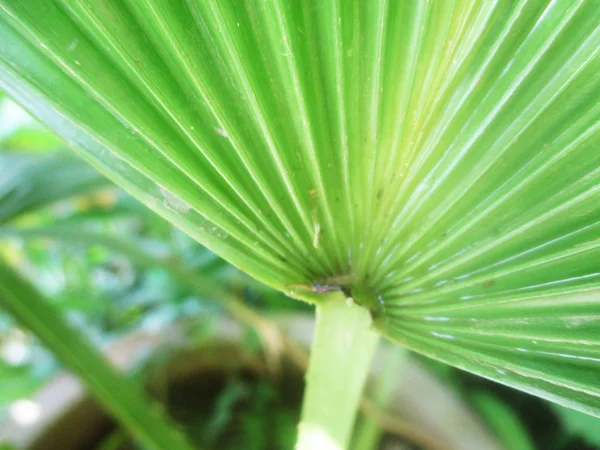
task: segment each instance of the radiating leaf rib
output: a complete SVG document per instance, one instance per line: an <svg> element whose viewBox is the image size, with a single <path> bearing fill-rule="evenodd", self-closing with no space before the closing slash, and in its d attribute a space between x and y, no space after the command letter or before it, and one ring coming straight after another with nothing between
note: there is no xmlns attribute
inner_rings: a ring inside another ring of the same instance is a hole
<svg viewBox="0 0 600 450"><path fill-rule="evenodd" d="M298 112L300 124L302 148L306 148L306 159L309 163L314 179L314 187L317 192L316 197L328 225L327 229L335 235L336 231L334 225L334 220L329 205L329 194L324 184L321 165L318 159L313 135L313 131L308 116L306 102L302 88L299 71L296 64L295 52L292 46L290 29L286 22L286 16L280 3L280 0L275 0L273 14L276 19L276 23L283 45L283 50L285 55L287 78L289 77L294 99L293 100L295 108Z"/></svg>
<svg viewBox="0 0 600 450"><path fill-rule="evenodd" d="M197 184L218 203L219 206L225 208L235 218L239 221L241 218L236 211L232 211L230 205L232 204L231 200L224 197L220 193L228 191L221 188L212 188L204 186L197 181L203 179L188 170L195 167L195 160L186 157L186 153L182 152L174 152L172 149L167 152L163 152L168 160L176 167L179 172L184 174L192 181ZM158 137L152 137L144 131L144 125L138 127L132 123L127 125L134 130L148 142L153 150L161 151L166 144L168 148L169 142L163 140L161 145ZM84 81L89 92L94 90L94 97L101 99L102 95ZM231 227L231 219L224 222L215 222L222 228ZM185 199L190 205L202 211L203 207L198 207L196 202L189 199ZM246 223L246 229L254 231L254 227ZM167 189L174 192L178 195L176 189L165 187ZM108 107L115 111L114 104L109 104ZM124 116L120 116L119 119L125 121ZM234 206L237 203L233 202ZM238 238L241 235L237 234ZM150 129L146 127L146 130Z"/></svg>
<svg viewBox="0 0 600 450"><path fill-rule="evenodd" d="M474 110L464 127L468 127L470 123L475 123L477 128L464 130L457 138L464 137L467 142L456 141L450 145L450 149L457 148L456 152L449 152L445 154L453 156L447 161L443 158L436 162L436 167L442 168L441 181L451 173L456 173L456 166L489 125L495 118L523 81L565 25L577 10L574 6L564 18L560 10L554 16L558 19L562 19L556 28L552 27L552 33L548 36L541 32L536 33L542 35L543 41L540 49L535 49L537 35L533 32L527 37L514 56L515 61L520 56L525 59L526 65L523 70L521 65L515 63L511 67L518 67L515 79L511 79L511 70L505 70L501 75L497 84L492 85L481 106ZM393 227L401 224L406 225L412 223L411 219L422 204L423 200L420 194L431 195L439 185L440 181L432 186L426 186L427 189L415 189L406 203L399 203L403 209L397 214L391 214L395 217ZM413 164L412 169L403 185L407 188L415 186L410 183L411 179L418 179L423 183L427 183L433 176L435 169L423 177L418 178L419 172L430 156L430 150L426 148L421 153L420 157ZM487 99L490 104L493 100L491 112L481 124L479 108L485 110ZM499 100L492 94L496 92L506 92ZM516 120L513 123L525 130L522 121ZM483 172L475 168L471 173L479 176ZM399 235L404 231L402 225L398 229ZM506 80L505 84L510 83L507 87L502 85L502 80ZM460 187L459 191L465 193L465 187ZM490 155L492 147L485 153ZM532 55L532 47L537 52ZM497 151L493 157L498 157ZM399 192L403 192L402 187Z"/></svg>
<svg viewBox="0 0 600 450"><path fill-rule="evenodd" d="M311 192L311 214L315 223L315 229L319 229L318 244L325 252L336 254L335 271L339 274L350 272L347 254L352 240L351 236L353 225L348 200L345 168L342 155L337 152L339 135L337 129L341 124L342 117L331 104L333 100L326 94L337 85L333 51L338 50L333 45L323 46L318 43L334 39L329 32L329 26L334 21L335 7L334 3L317 5L309 1L303 1L290 4L286 9L286 24L290 29L289 34L291 45L290 49L294 54L294 66L302 93L305 113L313 135L315 159L319 166L319 187L315 184ZM349 227L342 228L335 225L341 219L349 223ZM320 239L322 235L331 236L326 239ZM332 249L330 243L336 242Z"/></svg>
<svg viewBox="0 0 600 450"><path fill-rule="evenodd" d="M243 222L248 229L255 230L250 221L257 220L270 231L270 239L274 238L280 243L267 242L267 245L273 245L277 251L281 252L280 244L285 243L271 225L258 211L266 205L253 205L247 186L238 186L246 178L231 170L231 164L227 165L220 162L208 150L213 142L209 145L194 132L195 128L187 115L194 113L190 109L190 103L184 98L177 102L181 92L176 88L174 80L166 80L158 87L152 87L152 81L162 78L159 71L137 71L138 64L151 68L153 67L134 55L135 48L124 48L118 45L116 33L107 33L100 21L87 6L77 3L77 10L74 3L65 7L70 8L74 20L88 19L88 26L82 24L83 30L93 27L95 34L102 36L96 39L100 45L111 45L106 49L107 53L117 54L122 62L121 67L125 67L130 74L129 77L133 82L138 81L147 87L150 98L155 100L158 111L164 110L189 141L192 147L197 148L222 178L240 198L241 203L251 208L253 213L252 217L247 218L248 213L237 212L239 220ZM178 48L172 45L166 46L176 55L176 59L185 66L184 57L176 54ZM218 134L216 130L223 129L228 130L219 122L217 127L212 127L211 134ZM207 101L207 106L214 115L216 109ZM192 86L199 86L197 79L192 79ZM124 25L124 29L129 30L133 26ZM234 142L233 137L228 134L227 138ZM263 240L263 236L257 234L256 238ZM164 44L170 44L169 39L165 39ZM129 56L123 54L124 50L128 50ZM188 167L194 167L194 164L187 164ZM122 34L123 41L128 38ZM189 68L185 67L185 71L190 72ZM142 49L141 43L137 48ZM195 180L199 179L196 173ZM96 3L95 8L100 6ZM127 36L132 34L128 31Z"/></svg>
<svg viewBox="0 0 600 450"><path fill-rule="evenodd" d="M582 151L581 145L587 141L592 142L591 138L599 131L600 124L597 120L600 115L600 104L587 113L576 123L555 140L551 148L547 148L520 168L501 186L476 207L473 213L468 215L455 225L455 230L449 234L444 242L421 255L413 262L403 269L403 274L430 260L446 247L469 231L482 220L490 217L491 213L496 211L506 202L520 194L524 195L523 190L533 185L542 176L548 176L548 172L552 170L559 170L561 165L569 164L568 158L577 151ZM589 123L591 119L593 125L588 129L578 128L579 122ZM593 167L596 158L594 154L589 161ZM560 142L574 136L574 142ZM464 221L468 222L462 225ZM514 180L514 184L510 183Z"/></svg>
<svg viewBox="0 0 600 450"><path fill-rule="evenodd" d="M536 226L540 231L544 224L554 219L556 223L560 224L558 217L562 216L568 218L573 214L597 203L600 195L600 168L583 178L586 183L578 190L583 192L578 195L572 189L560 196L559 200L568 199L563 203L558 202L558 206L548 210L544 209L545 205L529 214L529 221L520 224L515 228L511 229L496 240L491 240L472 251L467 251L460 255L457 255L441 267L430 267L427 274L413 281L403 283L400 289L400 293L406 293L428 281L438 279L442 276L448 277L454 275L454 282L452 287L460 287L461 279L466 277L455 275L460 270L465 275L470 274L464 267L468 262L480 266L487 256L491 254L495 256L501 251L506 254L510 248L502 247L505 242L511 243L511 239L518 242L517 238L527 238ZM574 265L573 268L578 269L579 265ZM543 234L538 231L538 236ZM493 278L494 274L488 275ZM578 247L584 244L580 243Z"/></svg>
<svg viewBox="0 0 600 450"><path fill-rule="evenodd" d="M232 143L236 151L240 156L243 166L251 168L255 166L247 156L241 151L244 147L237 135L234 128L228 125L224 125L227 119L221 119L220 125L226 136ZM185 56L178 53L178 46L182 46L181 39L176 43L171 39L167 42L157 43L158 48L163 44L167 44L162 46L166 47L166 52L176 56L176 64L185 65ZM263 226L273 230L273 227L261 212L261 208L264 209L268 208L268 204L264 203L255 207L256 216ZM226 117L224 107L219 107L224 112L215 113L216 96L211 94L211 100L207 101L208 106L216 117ZM302 245L300 239L296 234L283 214L280 209L279 213L283 220L286 226L286 230L291 233L297 245ZM255 167L249 174L257 183L260 186L265 184L264 177L260 176L260 182L256 174L257 170ZM262 186L261 191L267 195L267 199L273 205L277 205L276 201L272 196L268 188ZM185 71L187 76L195 82L198 78L194 76L198 71L194 71L190 68L186 67ZM235 177L234 174L224 177L229 183L230 181L237 182L241 179L245 179L244 175ZM152 16L148 19L158 22L161 16L153 9L151 9ZM163 37L170 37L166 29L167 24L165 22L161 27ZM281 241L286 242L281 239L280 233L275 232L275 236ZM248 202L243 196L240 200L244 203ZM220 163L226 170L228 166L222 162ZM288 246L287 246L287 252L294 251ZM180 83L185 86L185 79Z"/></svg>
<svg viewBox="0 0 600 450"><path fill-rule="evenodd" d="M406 54L401 62L405 64L402 81L398 85L397 96L391 106L392 111L390 125L392 136L389 146L388 157L383 173L383 181L389 185L384 188L385 195L382 202L381 213L386 215L380 219L382 221L381 232L386 233L389 228L389 222L393 220L393 216L389 214L389 208L393 206L399 190L394 185L394 181L404 179L412 149L403 144L407 130L407 117L412 94L417 73L417 69L422 50L425 25L429 12L427 2L414 2L415 13L406 14L411 20L410 32L408 39L404 38L397 45L407 45ZM402 68L395 66L393 72ZM387 83L395 87L391 80Z"/></svg>
<svg viewBox="0 0 600 450"><path fill-rule="evenodd" d="M478 178L484 176L494 163L503 157L504 153L509 147L532 122L544 112L549 105L562 91L568 87L568 83L560 78L560 71L546 86L538 95L537 101L540 95L547 92L550 96L544 105L539 105L534 101L528 105L527 109L536 112L529 118L525 119L519 115L513 123L513 129L508 128L501 137L507 137L512 140L503 147L496 148L504 144L502 139L497 140L492 147L488 150L489 162L485 162L485 167L480 167L481 162L473 167L472 173L478 175L469 177L455 188L456 192L466 192L474 185ZM592 35L587 42L592 41L589 47L584 44L579 49L578 53L584 53L581 49L586 47L593 49L597 49L591 54L585 54L585 61L578 61L573 64L566 63L565 68L576 67L576 73L569 75L569 81L572 81L577 73L585 68L587 64L593 61L596 56L600 42L597 36ZM430 218L430 224L434 224L444 216L459 199L458 195L451 195L450 198L455 198L454 202L445 202L438 215ZM414 208L410 214L414 215L418 208ZM427 232L429 228L425 227L421 233ZM397 256L400 257L404 254L401 250ZM434 185L429 193L432 193L436 186ZM577 53L573 56L574 60L578 55ZM422 197L419 202L426 201ZM421 236L417 235L413 242ZM439 186L443 179L437 182ZM449 164L450 169L454 164ZM410 249L410 243L406 246ZM408 249L405 246L404 253ZM406 220L410 221L410 216Z"/></svg>
<svg viewBox="0 0 600 450"><path fill-rule="evenodd" d="M83 2L65 0L38 8L17 0L0 0L0 63L3 87L80 148L92 163L196 239L257 278L291 294L318 302L322 291L339 285L371 308L380 332L428 355L596 415L600 410L598 383L584 376L598 369L598 339L592 333L600 300L600 245L600 180L598 143L600 139L600 5L595 0L447 1L267 1L160 0Z"/></svg>
<svg viewBox="0 0 600 450"><path fill-rule="evenodd" d="M286 286L281 283L282 274L287 270L283 267L271 268L269 262L261 259L251 250L241 248L221 235L219 239L214 239L216 229L213 223L191 210L184 214L172 208L165 202L158 186L141 173L133 169L115 154L111 153L109 149L114 148L114 144L90 132L57 112L54 106L47 106L41 98L35 95L35 90L21 79L17 79L9 66L0 61L3 85L11 94L29 105L35 105L37 115L53 128L61 130L62 136L72 144L84 148L86 152L81 154L101 172L110 175L114 181L118 183L168 220L177 221L179 227L217 253L224 255L238 255L232 258L244 269L250 273L257 271L257 278L282 289ZM112 124L108 115L104 120L108 126L117 124ZM17 50L20 54L28 50L20 46ZM88 111L93 110L93 105L89 105ZM0 28L0 32L7 30Z"/></svg>
<svg viewBox="0 0 600 450"><path fill-rule="evenodd" d="M486 345L481 338L472 341L456 338L451 334L433 331L425 333L412 331L408 328L402 331L400 340L411 348L463 369L473 370L474 365L478 367L476 373L483 376L518 388L550 400L597 416L599 412L597 386L593 380L598 358L574 357L577 367L569 360L562 361L547 357L540 365L541 369L536 370L528 368L530 355L525 355L518 347L510 349L505 341L499 345ZM573 370L566 379L561 377L559 366L568 367ZM557 368L551 372L544 370L549 366ZM522 361L521 365L514 363L518 360ZM438 343L433 345L431 337Z"/></svg>
<svg viewBox="0 0 600 450"><path fill-rule="evenodd" d="M367 136L364 141L368 144L364 151L367 155L366 173L367 183L367 188L364 195L367 200L367 207L365 213L366 223L373 224L373 211L376 205L375 180L377 156L379 152L379 123L380 103L384 63L384 55L386 43L385 38L387 34L389 1L383 0L367 4L373 7L374 11L369 11L364 15L370 18L368 26L373 28L371 50L366 52L372 59L366 64L367 80L371 82L364 88L367 99L365 106L367 122L365 126Z"/></svg>
<svg viewBox="0 0 600 450"><path fill-rule="evenodd" d="M239 80L248 102L255 117L256 123L260 129L268 149L286 189L301 218L307 230L312 231L312 223L307 213L305 203L301 203L300 197L289 175L278 146L273 135L273 131L270 126L270 122L266 117L263 109L257 97L250 78L246 72L245 67L235 43L232 30L228 28L228 25L219 4L215 2L208 2L208 6L223 39L223 45L230 61L231 66Z"/></svg>
<svg viewBox="0 0 600 450"><path fill-rule="evenodd" d="M255 252L257 249L255 245L250 249L245 251ZM205 228L209 229L209 230L213 228L213 225L209 225L205 227L197 227L200 228ZM115 125L110 129L114 132L117 126L118 125ZM130 136L127 135L127 131L125 130L124 129L125 133L126 139L129 139ZM155 194L155 197L158 197L159 201L161 196L159 194ZM162 176L163 174L163 179L166 174L163 171ZM195 232L200 231L199 229ZM156 158L156 156L153 157ZM107 125L109 124L108 122ZM147 162L149 161L148 159Z"/></svg>
<svg viewBox="0 0 600 450"><path fill-rule="evenodd" d="M469 97L470 93L476 86L486 68L493 58L505 38L512 29L526 2L524 0L514 5L514 11L509 15L503 9L499 13L500 18L507 17L506 22L497 38L493 41L481 67L468 58L478 39L473 39L473 44L463 59L459 59L455 65L456 69L454 73L449 74L446 78L448 82L441 92L449 91L453 94L448 105L444 109L435 102L430 114L437 112L437 117L442 121L427 134L423 133L423 138L428 140L435 139L441 139L441 135L447 128L459 110ZM472 80L469 84L461 80L462 86L454 86L454 91L449 90L454 80L451 74L457 75L461 73L459 69L475 71L468 79ZM387 190L386 200L394 202L398 187ZM396 134L391 150L396 151L400 149L400 135ZM398 180L400 182L405 177L402 171L399 177L395 176L392 181ZM394 157L388 170L398 166ZM380 211L385 212L390 205L389 203L384 203ZM496 5L487 10L491 13L497 10ZM388 220L392 222L395 216L388 213ZM406 105L400 102L401 111L406 110ZM409 99L408 93L404 92L402 98ZM409 56L418 54L415 50L411 50ZM382 230L387 230L388 225L383 225ZM478 33L477 38L487 37ZM417 31L421 31L423 27L416 27ZM406 170L399 164L401 171ZM404 127L404 119L400 122ZM418 1L416 5L423 4ZM411 149L406 149L407 154ZM501 2L501 5L509 5ZM398 131L402 130L399 126ZM390 178L386 175L385 179ZM487 25L487 21L483 24Z"/></svg>
<svg viewBox="0 0 600 450"><path fill-rule="evenodd" d="M345 74L345 64L343 38L341 19L341 3L345 0L335 0L331 2L332 10L329 24L333 29L332 35L333 47L332 52L335 63L335 78L333 88L329 87L335 95L335 103L336 107L332 115L336 115L338 123L338 134L333 142L337 141L339 146L339 162L342 174L340 183L343 187L338 195L343 198L346 208L346 214L349 231L349 240L344 243L344 247L350 251L350 242L355 238L357 226L352 213L353 208L351 194L349 159L349 147L347 126L348 114L346 107L345 94L346 79ZM350 270L347 263L346 269Z"/></svg>

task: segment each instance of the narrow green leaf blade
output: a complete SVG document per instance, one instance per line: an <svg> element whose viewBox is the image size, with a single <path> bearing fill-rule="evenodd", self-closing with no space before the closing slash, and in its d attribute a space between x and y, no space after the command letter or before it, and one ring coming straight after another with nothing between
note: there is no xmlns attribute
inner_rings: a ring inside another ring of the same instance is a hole
<svg viewBox="0 0 600 450"><path fill-rule="evenodd" d="M503 443L505 449L516 450L534 450L535 446L530 437L516 413L507 405L493 394L483 391L475 391L468 397L484 420L496 434Z"/></svg>
<svg viewBox="0 0 600 450"><path fill-rule="evenodd" d="M92 394L119 420L137 437L149 447L159 450L166 449L191 449L182 433L166 420L159 408L148 399L138 385L118 373L79 332L68 323L60 313L29 284L4 263L0 260L0 303L39 338L66 366L85 381Z"/></svg>

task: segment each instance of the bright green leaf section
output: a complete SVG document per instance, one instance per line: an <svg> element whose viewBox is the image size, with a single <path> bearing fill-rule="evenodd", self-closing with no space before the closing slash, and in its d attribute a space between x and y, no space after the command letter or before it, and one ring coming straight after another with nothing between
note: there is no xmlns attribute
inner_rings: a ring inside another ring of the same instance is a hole
<svg viewBox="0 0 600 450"><path fill-rule="evenodd" d="M321 1L116 0L35 2L0 0L0 85L74 146L97 168L210 249L262 281L298 297L318 301L321 292L339 285L371 308L381 333L421 353L585 412L600 415L600 270L600 151L600 3L595 0Z"/></svg>
<svg viewBox="0 0 600 450"><path fill-rule="evenodd" d="M84 380L92 393L108 410L150 448L157 449L190 449L183 435L165 419L158 406L149 401L140 387L121 375L105 361L95 348L82 337L81 333L72 327L57 310L30 285L0 260L0 303L29 329L71 370Z"/></svg>

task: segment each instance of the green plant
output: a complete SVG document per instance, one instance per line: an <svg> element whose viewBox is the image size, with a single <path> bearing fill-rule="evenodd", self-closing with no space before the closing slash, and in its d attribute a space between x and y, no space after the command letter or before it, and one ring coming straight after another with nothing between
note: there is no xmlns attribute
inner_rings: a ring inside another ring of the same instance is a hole
<svg viewBox="0 0 600 450"><path fill-rule="evenodd" d="M63 0L42 5L16 0L0 1L0 86L79 150L90 163L191 236L260 281L316 306L319 326L311 364L300 441L318 435L333 448L346 448L375 333L365 328L369 321L378 333L423 354L589 414L600 415L598 315L599 198L600 50L600 5L595 0L563 1L326 1L96 1ZM354 346L342 361L330 355L350 341ZM331 387L336 379L348 389L344 395ZM332 409L326 415L315 405L320 401ZM343 396L345 412L335 409Z"/></svg>
<svg viewBox="0 0 600 450"><path fill-rule="evenodd" d="M215 302L259 336L262 346L253 350L264 350L269 373L279 373L282 351L302 369L306 367L306 356L285 339L275 324L243 304L241 296L229 293L225 287L231 284L236 292L242 289L250 295L245 300L265 299L267 293L282 296L251 282L221 260L179 233L158 217L146 211L126 195L120 195L82 162L63 152L47 154L42 157L32 153L16 153L8 151L0 155L0 169L11 168L11 176L0 181L0 216L8 220L7 224L0 223L0 242L11 244L0 248L10 260L41 288L47 291L49 279L65 279L66 284L45 301L59 320L45 320L48 330L41 329L32 319L40 315L35 305L23 290L11 289L4 296L8 307L15 306L14 315L37 334L62 335L63 313L77 314L77 329L70 328L69 334L85 344L86 335L92 335L96 344L124 332L152 317L161 317L161 327L176 319L179 326L201 328L187 333L191 345L207 338L207 308L216 314L220 309L201 304ZM34 392L55 367L46 357L40 359L38 355L25 364L8 361L0 367L0 415L3 403L21 400ZM367 405L363 402L364 420L373 432L387 432L417 442L426 442L425 448L436 448L419 429ZM156 269L175 281L181 294L195 296L196 315L192 316L186 305L191 305L188 297L182 305L177 293L153 282L151 298L147 300L146 275L157 275ZM123 414L136 415L141 406L133 402L115 404L112 399L103 399L104 391L92 385L92 390L116 417L123 419ZM115 290L114 280L107 286L91 274L103 266L125 272L124 285ZM59 344L63 339L50 340L46 337L42 340L62 361L78 373L79 368ZM0 314L0 347L22 333ZM275 308L300 309L304 304L284 302L279 297L260 307L266 314ZM212 424L198 425L190 432L188 423L179 423L193 443L202 442L203 428L212 429ZM127 435L119 429L106 440L107 447L112 448L127 440ZM268 418L262 415L260 420L247 422L245 436L250 436L252 423L259 429L267 425ZM281 433L288 436L278 448L289 448L289 423L283 420ZM86 356L102 363L100 355L87 346ZM381 383L378 388L379 396L386 396L392 387ZM164 233L179 238L169 244L155 239L165 239ZM261 449L267 442L256 440L251 444ZM48 161L61 170L47 172ZM133 267L123 270L123 256ZM131 275L126 275L133 268L137 274L130 282ZM80 173L76 177L69 177L70 169ZM170 353L159 351L158 360ZM125 419L125 423L136 432L136 427ZM392 383L396 375L394 367L390 374ZM155 304L153 297L161 298L160 304ZM215 408L215 417L219 417L219 408ZM199 421L207 421L206 417L200 416ZM20 278L11 272L10 277Z"/></svg>
<svg viewBox="0 0 600 450"><path fill-rule="evenodd" d="M140 387L119 375L116 370L101 358L90 344L81 338L80 333L65 321L63 317L24 280L2 262L0 262L0 272L3 282L0 288L0 296L11 312L17 317L57 354L72 370L84 380L91 391L95 393L120 420L134 431L137 437L151 447L187 449L191 448L186 442L185 437L167 422L158 407L147 400Z"/></svg>

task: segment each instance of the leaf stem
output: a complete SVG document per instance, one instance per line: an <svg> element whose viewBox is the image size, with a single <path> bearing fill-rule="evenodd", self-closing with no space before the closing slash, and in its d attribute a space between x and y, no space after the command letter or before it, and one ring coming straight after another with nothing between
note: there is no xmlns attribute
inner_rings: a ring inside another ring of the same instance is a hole
<svg viewBox="0 0 600 450"><path fill-rule="evenodd" d="M340 450L347 449L363 388L379 336L370 328L371 316L368 310L345 299L341 292L329 294L329 298L317 307L316 329L306 379L306 388L299 431L297 450L319 449L324 450Z"/></svg>

